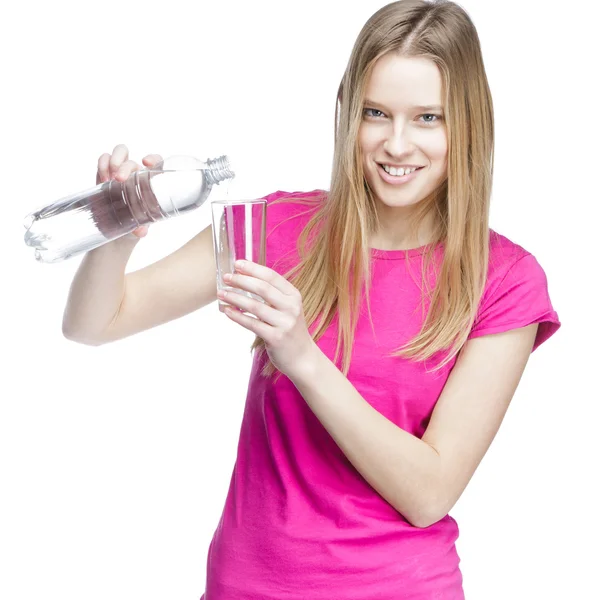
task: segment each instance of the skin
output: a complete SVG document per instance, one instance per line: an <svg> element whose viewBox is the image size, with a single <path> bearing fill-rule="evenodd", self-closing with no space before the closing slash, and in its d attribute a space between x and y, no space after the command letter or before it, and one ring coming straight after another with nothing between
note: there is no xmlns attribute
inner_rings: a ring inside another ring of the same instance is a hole
<svg viewBox="0 0 600 600"><path fill-rule="evenodd" d="M269 356L277 368L289 378L348 459L369 484L415 527L428 527L445 517L460 497L497 433L529 358L537 333L538 323L492 335L485 335L466 342L435 406L425 433L419 438L397 426L372 407L311 338L304 317L300 292L277 271L249 261L235 263L237 272L225 277L230 286L251 292L265 299L264 303L232 291L219 291L218 296L233 305L224 312L232 320L262 338Z"/></svg>
<svg viewBox="0 0 600 600"><path fill-rule="evenodd" d="M417 239L410 239L408 234L407 217L417 204L437 188L447 178L447 155L448 147L446 126L442 110L429 109L425 111L415 107L427 105L443 106L441 74L435 63L427 59L401 57L395 53L389 53L378 60L370 77L366 91L364 108L358 139L362 152L365 177L374 195L382 225L371 241L371 247L387 250L413 248L428 244L431 221L427 221L419 231ZM398 165L410 164L424 166L413 180L399 186L390 185L380 177L378 163Z"/></svg>
<svg viewBox="0 0 600 600"><path fill-rule="evenodd" d="M96 179L96 185L103 183L112 179L122 182L126 180L134 171L140 170L144 167L150 169L163 160L161 156L157 154L149 154L142 159L143 167L138 164L134 161L129 159L129 149L123 144L118 144L113 150L113 154L103 153L98 160ZM145 237L148 232L148 225L143 225L132 231L131 234L138 238Z"/></svg>

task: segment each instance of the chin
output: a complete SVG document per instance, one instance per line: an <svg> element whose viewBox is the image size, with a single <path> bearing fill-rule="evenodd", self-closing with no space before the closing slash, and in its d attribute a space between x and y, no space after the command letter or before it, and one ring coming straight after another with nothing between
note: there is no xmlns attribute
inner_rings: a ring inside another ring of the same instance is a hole
<svg viewBox="0 0 600 600"><path fill-rule="evenodd" d="M397 208L415 206L425 198L425 195L413 196L409 197L398 195L394 198L394 194L380 194L376 192L374 195L375 199L380 203L390 208Z"/></svg>
<svg viewBox="0 0 600 600"><path fill-rule="evenodd" d="M371 180L368 183L374 197L379 202L390 207L403 207L416 205L423 199L427 197L427 194L419 188L415 190L405 190L401 187L396 189L394 188L389 188L380 182L373 183Z"/></svg>

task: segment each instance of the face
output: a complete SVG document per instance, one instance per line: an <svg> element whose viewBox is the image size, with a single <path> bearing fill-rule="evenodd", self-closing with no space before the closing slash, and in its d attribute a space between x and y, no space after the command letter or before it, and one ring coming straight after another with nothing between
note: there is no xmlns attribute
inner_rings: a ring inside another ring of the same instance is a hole
<svg viewBox="0 0 600 600"><path fill-rule="evenodd" d="M442 80L438 68L432 61L422 58L406 58L390 53L377 61L367 86L363 114L359 132L359 143L362 151L365 176L378 204L378 208L388 214L402 212L401 208L408 210L430 194L443 182L447 175L447 137L442 102ZM406 165L421 167L414 172L403 176L396 171L387 174L382 165L399 167Z"/></svg>

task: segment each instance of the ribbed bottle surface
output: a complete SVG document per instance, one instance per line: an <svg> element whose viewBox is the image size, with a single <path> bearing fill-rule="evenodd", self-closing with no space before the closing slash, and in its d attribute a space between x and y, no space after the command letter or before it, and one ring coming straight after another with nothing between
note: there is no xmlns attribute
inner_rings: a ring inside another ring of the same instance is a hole
<svg viewBox="0 0 600 600"><path fill-rule="evenodd" d="M227 179L234 178L235 175L229 159L225 154L215 159L208 159L206 162L207 165L206 176L208 183L212 185L217 184Z"/></svg>
<svg viewBox="0 0 600 600"><path fill-rule="evenodd" d="M93 249L129 233L139 226L174 217L197 208L206 201L213 185L235 177L228 158L224 155L204 162L189 156L176 156L165 159L161 167L133 172L125 182L109 181L92 188L61 199L26 216L24 224L26 230L24 243L34 248L36 260L43 262L57 262Z"/></svg>

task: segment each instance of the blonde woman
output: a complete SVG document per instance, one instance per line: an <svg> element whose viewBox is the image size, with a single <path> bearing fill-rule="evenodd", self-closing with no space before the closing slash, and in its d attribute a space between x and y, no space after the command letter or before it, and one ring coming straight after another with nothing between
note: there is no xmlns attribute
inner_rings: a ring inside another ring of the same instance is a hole
<svg viewBox="0 0 600 600"><path fill-rule="evenodd" d="M227 317L258 336L237 455L226 503L208 553L206 600L457 600L465 597L455 544L459 528L449 512L463 492L497 432L532 352L561 326L550 301L544 271L531 253L488 227L494 140L493 107L475 27L463 9L451 1L404 0L384 6L369 19L358 36L340 85L336 111L335 150L330 190L268 194L267 265L240 264L230 278L231 286L259 294L265 305L233 292L219 296L233 306ZM180 317L217 299L211 232L209 227L173 254L124 278L125 264L139 238L129 236L87 254L71 289L64 320L64 334L82 343L103 344ZM123 145L99 158L98 179L124 178L137 167ZM161 158L151 154L143 160L149 167Z"/></svg>

